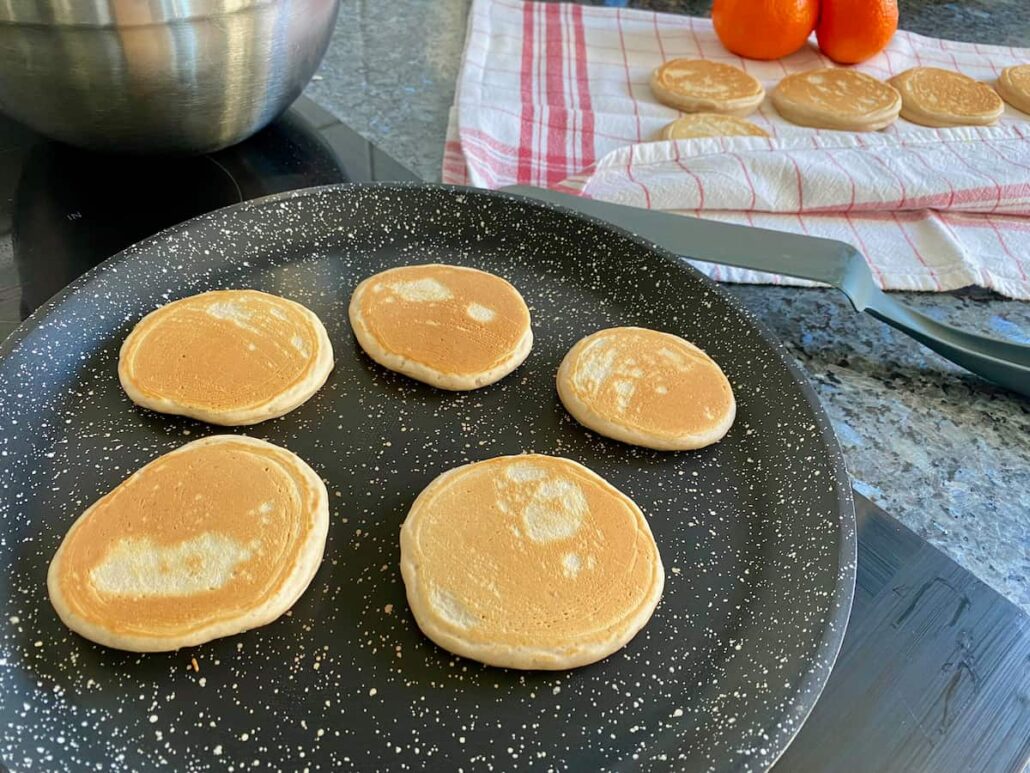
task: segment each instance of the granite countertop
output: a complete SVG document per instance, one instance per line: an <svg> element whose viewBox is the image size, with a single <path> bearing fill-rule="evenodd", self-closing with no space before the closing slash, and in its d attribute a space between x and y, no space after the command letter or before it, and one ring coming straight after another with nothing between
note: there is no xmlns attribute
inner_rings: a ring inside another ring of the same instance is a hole
<svg viewBox="0 0 1030 773"><path fill-rule="evenodd" d="M835 426L855 488L1024 609L1030 612L1030 403L974 377L866 315L854 313L843 295L833 290L727 285L727 289L760 317L780 337L809 374ZM343 0L336 32L319 74L306 91L308 95L428 180L439 180L446 124L464 40L469 0L395 0L390 4L362 0ZM917 32L952 39L1030 47L1030 4L1025 0L976 0L970 1L900 0L901 27ZM980 332L1030 344L1030 304L1006 300L988 291L970 290L951 294L901 293L902 299L939 320ZM609 3L706 16L710 3L667 0Z"/></svg>

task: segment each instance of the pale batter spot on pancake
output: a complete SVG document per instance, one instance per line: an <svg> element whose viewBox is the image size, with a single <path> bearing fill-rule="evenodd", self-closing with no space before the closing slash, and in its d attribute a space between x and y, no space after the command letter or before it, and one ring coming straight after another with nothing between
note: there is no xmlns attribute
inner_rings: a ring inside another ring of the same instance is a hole
<svg viewBox="0 0 1030 773"><path fill-rule="evenodd" d="M515 482L526 482L544 479L546 473L540 468L531 464L519 462L508 466L505 473L507 478Z"/></svg>
<svg viewBox="0 0 1030 773"><path fill-rule="evenodd" d="M675 351L667 348L662 348L657 351L661 356L673 364L679 369L684 370L687 368L687 362L681 353Z"/></svg>
<svg viewBox="0 0 1030 773"><path fill-rule="evenodd" d="M472 302L465 308L468 316L477 321L483 323L488 323L495 317L495 313L489 308L478 303Z"/></svg>
<svg viewBox="0 0 1030 773"><path fill-rule="evenodd" d="M577 576L582 566L582 562L579 556L574 553L566 553L562 559L563 571L565 576L573 578Z"/></svg>
<svg viewBox="0 0 1030 773"><path fill-rule="evenodd" d="M478 621L474 615L457 599L449 592L438 587L434 587L431 591L431 602L438 613L446 620L456 626L467 629L475 626Z"/></svg>
<svg viewBox="0 0 1030 773"><path fill-rule="evenodd" d="M625 412L628 408L635 389L635 385L632 381L626 380L619 380L614 383L614 388L616 393L617 405L618 412Z"/></svg>
<svg viewBox="0 0 1030 773"><path fill-rule="evenodd" d="M617 353L615 349L602 340L593 342L583 351L579 365L574 376L576 388L588 392L594 392L601 388L610 377Z"/></svg>
<svg viewBox="0 0 1030 773"><path fill-rule="evenodd" d="M424 302L439 302L449 300L453 296L448 288L436 279L430 278L424 278L415 280L389 284L390 289L405 301L417 303Z"/></svg>
<svg viewBox="0 0 1030 773"><path fill-rule="evenodd" d="M247 349L248 347L248 351L256 351L257 347L254 343L249 343Z"/></svg>
<svg viewBox="0 0 1030 773"><path fill-rule="evenodd" d="M578 531L588 510L586 499L578 485L568 479L559 477L546 480L537 486L523 512L523 523L531 540L538 542L545 542L570 538Z"/></svg>
<svg viewBox="0 0 1030 773"><path fill-rule="evenodd" d="M724 82L713 78L710 73L698 78L692 70L680 68L671 68L665 72L671 81L678 84L683 81L690 81L689 86L690 90L698 94L713 95L721 95L727 91Z"/></svg>
<svg viewBox="0 0 1030 773"><path fill-rule="evenodd" d="M254 546L242 544L226 536L208 532L172 546L159 546L148 538L121 539L90 572L90 581L99 593L110 596L149 597L163 597L186 596L221 588L233 579L235 569L253 554Z"/></svg>
<svg viewBox="0 0 1030 773"><path fill-rule="evenodd" d="M498 480L496 484L498 492L496 505L501 512L507 514L513 510L520 515L525 534L532 541L543 542L571 537L578 531L588 510L586 499L576 483L566 478L547 478L547 472L539 466L525 462L516 462L506 466L503 478L511 484ZM524 535L516 526L512 526L512 532L520 538Z"/></svg>
<svg viewBox="0 0 1030 773"><path fill-rule="evenodd" d="M271 522L270 514L274 511L274 503L270 501L266 501L259 506L258 511L261 516L260 521L264 526Z"/></svg>
<svg viewBox="0 0 1030 773"><path fill-rule="evenodd" d="M205 310L208 315L217 319L234 322L242 327L249 328L249 325L245 324L250 320L252 316L251 312L244 308L239 303L232 301L217 301L207 306Z"/></svg>
<svg viewBox="0 0 1030 773"><path fill-rule="evenodd" d="M657 385L655 388L656 393L662 395L667 394L668 390L665 386L661 385Z"/></svg>
<svg viewBox="0 0 1030 773"><path fill-rule="evenodd" d="M298 335L294 335L291 340L291 345L305 357L309 356L309 353L305 343L302 337Z"/></svg>

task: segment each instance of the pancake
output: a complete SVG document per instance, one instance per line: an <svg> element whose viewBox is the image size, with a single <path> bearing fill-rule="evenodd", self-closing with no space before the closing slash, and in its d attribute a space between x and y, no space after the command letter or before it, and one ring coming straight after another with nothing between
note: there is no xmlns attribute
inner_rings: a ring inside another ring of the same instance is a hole
<svg viewBox="0 0 1030 773"><path fill-rule="evenodd" d="M203 293L166 304L142 318L121 346L118 373L123 389L136 404L163 413L178 414L221 425L248 425L281 416L308 400L325 382L333 366L333 352L326 330L316 315L298 303L254 290L224 290Z"/></svg>
<svg viewBox="0 0 1030 773"><path fill-rule="evenodd" d="M748 136L769 137L768 133L753 123L734 116L715 113L693 113L679 118L664 127L658 137L663 140L675 140L723 136Z"/></svg>
<svg viewBox="0 0 1030 773"><path fill-rule="evenodd" d="M245 436L221 435L194 441L150 462L88 508L70 527L51 563L46 580L51 601L61 620L72 630L101 645L138 652L167 651L195 645L269 623L289 609L309 585L321 562L328 528L328 496L323 482L309 466L288 450Z"/></svg>
<svg viewBox="0 0 1030 773"><path fill-rule="evenodd" d="M744 117L755 111L763 100L766 93L758 80L741 69L727 64L705 60L692 60L683 58L667 61L653 71L650 83L652 91L658 100L667 105L686 112L710 112Z"/></svg>
<svg viewBox="0 0 1030 773"><path fill-rule="evenodd" d="M891 78L889 82L900 92L902 100L901 117L914 123L932 127L944 127L966 125L987 125L995 123L1005 108L1003 101L990 86L957 72L931 67L917 67L905 71Z"/></svg>
<svg viewBox="0 0 1030 773"><path fill-rule="evenodd" d="M660 450L689 450L709 445L721 439L733 423L736 407L731 386L718 365L700 349L678 336L637 327L620 327L603 330L583 338L567 353L558 370L557 385L560 398L571 415L583 425L603 435L623 442Z"/></svg>
<svg viewBox="0 0 1030 773"><path fill-rule="evenodd" d="M522 455L495 458L462 466L440 475L416 499L401 529L401 568L410 607L421 630L436 643L451 652L495 666L525 669L568 669L595 662L625 646L650 619L664 588L664 569L647 521L633 501L582 465L561 457Z"/></svg>
<svg viewBox="0 0 1030 773"><path fill-rule="evenodd" d="M349 312L351 324L359 344L372 359L384 367L440 388L451 390L470 390L496 382L517 368L529 354L533 342L529 310L519 292L503 278L476 269L439 264L426 264L389 269L366 279L357 286L351 298Z"/></svg>
<svg viewBox="0 0 1030 773"><path fill-rule="evenodd" d="M1024 64L1005 68L997 80L997 91L1006 103L1023 112L1030 114L1030 64Z"/></svg>
<svg viewBox="0 0 1030 773"><path fill-rule="evenodd" d="M901 98L896 89L886 83L856 70L837 68L822 68L790 75L781 80L772 94L772 100L777 110L784 118L798 125L827 129L851 131L872 131L881 129L895 121L901 109Z"/></svg>

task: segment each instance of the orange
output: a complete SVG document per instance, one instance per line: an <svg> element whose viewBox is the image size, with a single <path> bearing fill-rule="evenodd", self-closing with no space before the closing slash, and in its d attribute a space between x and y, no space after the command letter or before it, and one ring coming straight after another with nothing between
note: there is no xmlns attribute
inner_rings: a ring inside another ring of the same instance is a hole
<svg viewBox="0 0 1030 773"><path fill-rule="evenodd" d="M819 10L819 0L714 0L711 15L715 30L722 44L733 53L747 58L767 60L776 59L793 53L802 47L815 26Z"/></svg>
<svg viewBox="0 0 1030 773"><path fill-rule="evenodd" d="M822 0L820 17L816 31L820 51L839 64L852 64L864 61L882 50L889 42L897 28L898 20L897 0Z"/></svg>

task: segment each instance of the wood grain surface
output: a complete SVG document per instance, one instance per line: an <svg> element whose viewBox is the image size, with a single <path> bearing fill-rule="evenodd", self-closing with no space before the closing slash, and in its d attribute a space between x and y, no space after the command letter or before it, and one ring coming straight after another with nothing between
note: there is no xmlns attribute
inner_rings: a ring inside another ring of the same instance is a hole
<svg viewBox="0 0 1030 773"><path fill-rule="evenodd" d="M859 536L859 561L853 612L839 659L820 700L795 740L773 769L777 772L863 773L903 771L910 773L993 773L1022 770L1030 758L1030 617L860 495L856 495Z"/></svg>

